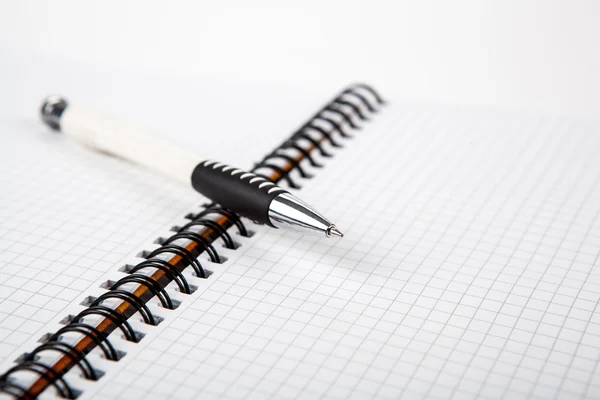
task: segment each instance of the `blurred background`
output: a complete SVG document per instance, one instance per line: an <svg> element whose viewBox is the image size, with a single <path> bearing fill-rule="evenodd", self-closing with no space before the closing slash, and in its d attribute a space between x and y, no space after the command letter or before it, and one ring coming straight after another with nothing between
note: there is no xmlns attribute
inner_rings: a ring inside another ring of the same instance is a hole
<svg viewBox="0 0 600 400"><path fill-rule="evenodd" d="M600 2L590 0L428 1L235 1L207 2L107 0L101 2L20 0L0 3L0 90L2 99L0 117L33 116L43 96L57 92L96 105L112 105L134 119L145 120L163 130L173 126L173 121L160 120L156 115L178 109L181 130L193 123L231 134L242 126L228 121L233 113L256 123L268 117L297 124L342 87L357 80L371 83L384 94L416 102L459 104L560 114L595 116L600 114ZM288 101L295 112L286 113ZM296 98L312 99L304 104Z"/></svg>

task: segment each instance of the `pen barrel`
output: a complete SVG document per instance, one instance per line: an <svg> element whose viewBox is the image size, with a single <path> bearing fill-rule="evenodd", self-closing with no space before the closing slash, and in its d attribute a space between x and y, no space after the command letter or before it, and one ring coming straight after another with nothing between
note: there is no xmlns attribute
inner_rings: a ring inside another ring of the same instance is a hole
<svg viewBox="0 0 600 400"><path fill-rule="evenodd" d="M191 177L192 186L198 191L222 206L234 210L239 214L256 222L274 227L269 218L269 207L273 198L288 192L263 177L226 165L212 161L205 161L196 166Z"/></svg>
<svg viewBox="0 0 600 400"><path fill-rule="evenodd" d="M183 150L164 141L153 137L140 128L121 120L73 105L68 105L60 117L60 131L71 138L96 150L110 154L143 166L185 183L189 183L190 174L199 161L203 158Z"/></svg>

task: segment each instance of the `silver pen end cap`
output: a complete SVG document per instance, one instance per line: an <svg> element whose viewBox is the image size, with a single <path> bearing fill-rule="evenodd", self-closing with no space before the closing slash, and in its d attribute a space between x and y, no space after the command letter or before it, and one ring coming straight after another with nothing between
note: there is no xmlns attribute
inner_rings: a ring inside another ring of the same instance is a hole
<svg viewBox="0 0 600 400"><path fill-rule="evenodd" d="M46 124L56 131L60 131L60 119L62 115L68 104L66 100L59 96L48 96L44 101L40 109L41 118Z"/></svg>
<svg viewBox="0 0 600 400"><path fill-rule="evenodd" d="M340 237L340 238L344 236L336 227L335 225L331 225L327 230L326 232L326 236L329 237L335 236Z"/></svg>

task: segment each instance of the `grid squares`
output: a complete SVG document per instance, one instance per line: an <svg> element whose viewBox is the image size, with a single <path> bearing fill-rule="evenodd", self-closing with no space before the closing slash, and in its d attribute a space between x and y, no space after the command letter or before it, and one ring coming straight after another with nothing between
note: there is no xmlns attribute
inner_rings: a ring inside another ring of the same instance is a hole
<svg viewBox="0 0 600 400"><path fill-rule="evenodd" d="M0 185L4 188L0 197L0 331L4 337L0 346L0 364L7 366L24 351L19 347L32 338L41 336L46 323L63 319L67 307L95 284L98 279L111 270L130 254L132 247L138 249L153 239L156 231L164 228L165 221L184 214L196 200L188 191L167 181L126 166L119 160L92 152L56 135L3 122L3 144L0 148L3 170L0 176ZM159 185L169 189L171 196L167 195Z"/></svg>
<svg viewBox="0 0 600 400"><path fill-rule="evenodd" d="M453 109L402 108L401 113L391 105L326 166L302 191L303 198L318 205L349 232L341 242L326 242L289 233L262 232L223 270L215 272L205 291L182 311L175 328L184 334L165 329L147 348L159 353L139 354L125 370L162 370L160 357L179 352L177 364L168 363L177 379L163 379L173 397L264 398L397 398L402 395L411 398L511 398L597 395L600 319L596 307L600 290L597 273L599 192L596 153L600 146L596 125L577 124L567 119L546 119ZM162 385L142 388L143 374L128 376L129 382L150 395ZM102 384L94 392L102 393Z"/></svg>
<svg viewBox="0 0 600 400"><path fill-rule="evenodd" d="M600 392L598 364L600 359L599 273L594 270L598 263L600 227L596 219L600 211L597 154L600 147L597 125L556 118L552 119L455 109L404 107L391 105L370 123L311 181L306 182L301 197L316 205L343 227L347 237L340 241L324 241L291 233L261 231L207 281L194 300L182 303L176 319L167 318L155 336L149 336L105 378L85 390L90 397L157 398L334 398L510 398L597 397Z"/></svg>

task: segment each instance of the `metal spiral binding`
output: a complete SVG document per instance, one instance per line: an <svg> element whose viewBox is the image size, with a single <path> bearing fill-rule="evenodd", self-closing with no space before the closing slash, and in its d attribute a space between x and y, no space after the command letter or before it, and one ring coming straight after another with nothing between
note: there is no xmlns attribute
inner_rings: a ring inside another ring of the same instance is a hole
<svg viewBox="0 0 600 400"><path fill-rule="evenodd" d="M291 171L296 170L301 178L308 179L312 177L300 164L305 159L311 167L322 168L321 164L317 162L310 153L315 150L323 157L328 158L333 156L324 147L325 142L337 149L342 146L335 137L336 133L342 140L352 137L342 123L332 118L331 114L340 116L350 129L357 130L361 127L353 120L353 116L361 121L368 121L367 113L376 113L385 102L373 88L364 84L356 84L347 88L318 111L287 140L257 163L251 171L276 183L283 180L293 189L301 188L289 175ZM288 163L288 168L283 168L275 162L279 159ZM295 151L299 156L295 158L286 153L287 149ZM308 133L309 130L316 131L320 138L315 138ZM309 143L309 147L301 145L302 140ZM319 122L329 126L329 130L323 127ZM266 173L257 173L260 171L271 171Z"/></svg>
<svg viewBox="0 0 600 400"><path fill-rule="evenodd" d="M198 257L205 252L214 264L225 261L212 244L220 238L225 248L234 249L238 247L227 229L235 226L241 236L250 237L251 233L237 215L214 204L209 204L197 215L188 215L189 223L174 229L176 233L165 239L158 239L159 248L142 254L144 261L125 269L128 275L109 285L108 291L97 298L91 298L86 309L75 316L69 317L66 325L53 334L46 337L42 344L19 358L18 363L0 377L0 391L20 399L32 399L49 386L53 386L60 397L71 399L76 398L81 392L70 386L64 376L71 368L76 367L80 370L83 378L92 381L99 379L104 373L94 368L86 356L95 348L99 348L106 360L119 361L126 354L117 350L107 337L118 328L126 341L138 342L143 338L143 334L134 330L128 319L138 312L147 325L157 325L162 319L154 314L147 305L148 300L156 297L164 309L171 310L178 306L166 289L168 283L175 282L180 293L190 295L194 289L182 272L189 266L198 278L208 278L210 274ZM297 171L301 179L307 179L312 177L301 164L304 159L313 169L322 167L311 154L314 150L325 158L333 155L325 148L327 144L334 148L342 147L338 140L350 138L349 130L361 129L356 120L364 121L368 120L367 114L376 112L384 102L374 89L364 84L357 84L349 87L328 103L294 133L291 137L255 165L252 172L275 183L283 180L292 188L300 188L289 172ZM28 371L36 374L43 388L34 393L11 378L17 371ZM50 351L59 352L68 362L68 366L58 370L39 361L41 354ZM60 337L69 333L82 334L82 339L75 345L62 341ZM124 308L118 311L102 303L111 299L121 300ZM140 296L120 287L135 283L144 289ZM84 319L93 315L103 317L104 321L96 326L86 323ZM154 269L153 275L146 275L147 269ZM160 257L171 256L168 261ZM86 340L87 344L79 347Z"/></svg>

